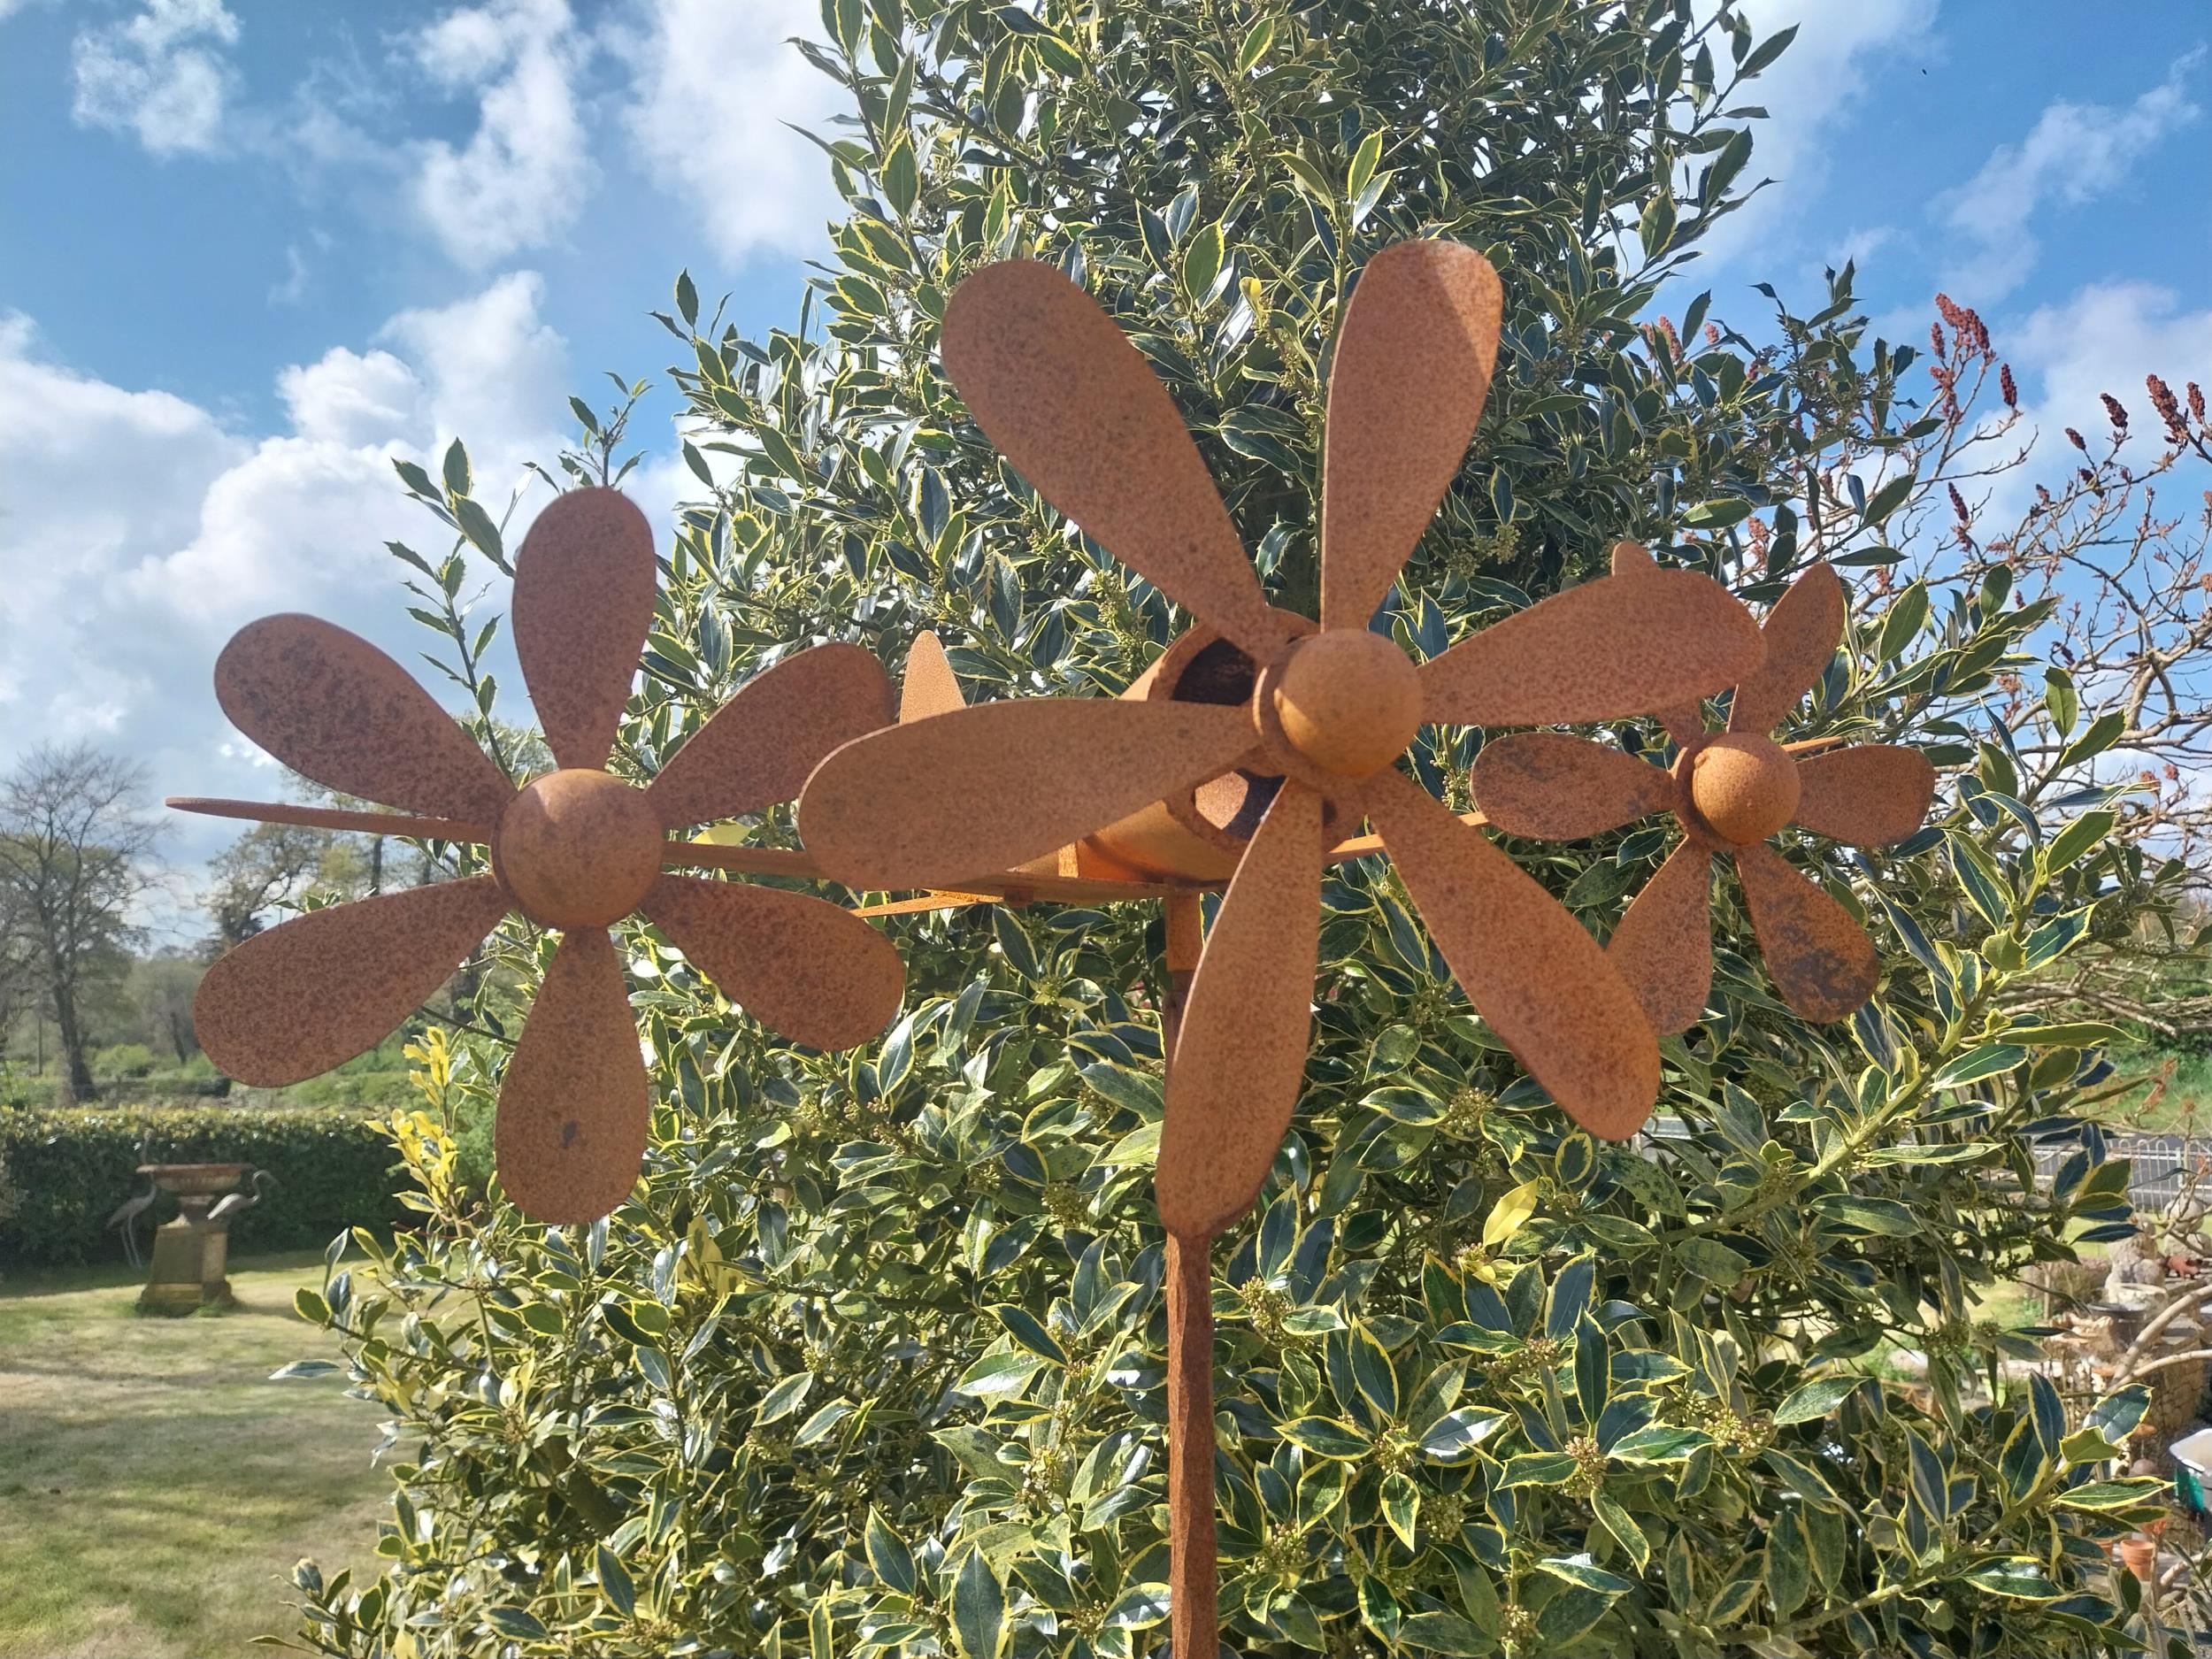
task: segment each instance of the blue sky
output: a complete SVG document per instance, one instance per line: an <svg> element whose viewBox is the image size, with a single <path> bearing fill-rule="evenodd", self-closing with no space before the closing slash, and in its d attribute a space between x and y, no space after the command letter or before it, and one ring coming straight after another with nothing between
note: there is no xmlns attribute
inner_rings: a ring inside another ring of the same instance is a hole
<svg viewBox="0 0 2212 1659"><path fill-rule="evenodd" d="M143 761L157 793L267 794L277 781L216 710L207 670L229 632L270 610L310 609L411 651L383 539L426 532L391 480L390 456L430 457L459 431L486 479L511 479L560 442L572 389L597 400L601 369L657 375L673 344L649 318L684 265L750 329L788 321L833 203L817 152L783 124L822 126L836 111L835 89L779 42L818 25L813 0L499 0L479 4L296 4L292 0L0 0L0 764L37 739L92 739ZM1749 172L1778 182L1727 228L1665 310L1711 285L1719 314L1756 319L1762 279L1810 303L1823 264L1856 256L1863 301L1900 335L1923 335L1937 288L1983 311L2042 426L2088 421L2099 390L2139 397L2146 371L2212 381L2211 12L2183 5L2128 7L2117 30L2105 8L1934 0L1754 0L1759 33L1799 21L1799 41L1763 84L1768 108ZM656 509L683 494L664 400L639 433L656 454L634 487ZM234 832L180 823L171 854L188 872Z"/></svg>

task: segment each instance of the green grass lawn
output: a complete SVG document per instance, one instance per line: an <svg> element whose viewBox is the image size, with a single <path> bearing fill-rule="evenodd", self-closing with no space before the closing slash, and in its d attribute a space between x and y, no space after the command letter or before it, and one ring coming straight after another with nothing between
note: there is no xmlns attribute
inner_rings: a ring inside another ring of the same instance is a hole
<svg viewBox="0 0 2212 1659"><path fill-rule="evenodd" d="M228 1659L246 1653L252 1635L292 1629L290 1567L310 1555L329 1570L368 1564L389 1478L368 1462L379 1435L375 1406L345 1397L338 1379L271 1384L268 1374L288 1360L332 1353L326 1337L292 1311L295 1287L320 1283L319 1256L279 1256L233 1263L231 1277L241 1307L224 1315L158 1319L134 1314L135 1279L121 1267L13 1276L0 1284L0 1659Z"/></svg>

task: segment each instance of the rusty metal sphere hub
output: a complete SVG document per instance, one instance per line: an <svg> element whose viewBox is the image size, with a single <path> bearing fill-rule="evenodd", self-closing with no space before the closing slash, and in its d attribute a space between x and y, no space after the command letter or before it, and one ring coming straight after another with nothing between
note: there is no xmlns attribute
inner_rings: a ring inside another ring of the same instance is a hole
<svg viewBox="0 0 2212 1659"><path fill-rule="evenodd" d="M1801 781L1796 764L1778 745L1763 734L1717 733L1684 755L1677 771L1693 818L1720 841L1729 846L1744 846L1767 840L1792 821L1800 800Z"/></svg>
<svg viewBox="0 0 2212 1659"><path fill-rule="evenodd" d="M1368 776L1391 764L1409 746L1420 723L1424 700L1415 665L1391 639L1363 628L1327 629L1295 643L1272 687L1273 710L1283 738L1305 759L1335 778L1356 779Z"/></svg>
<svg viewBox="0 0 2212 1659"><path fill-rule="evenodd" d="M520 791L501 814L492 842L495 873L519 910L540 925L562 929L607 926L639 908L660 872L665 845L663 827L645 793L598 769L563 769L539 778Z"/></svg>

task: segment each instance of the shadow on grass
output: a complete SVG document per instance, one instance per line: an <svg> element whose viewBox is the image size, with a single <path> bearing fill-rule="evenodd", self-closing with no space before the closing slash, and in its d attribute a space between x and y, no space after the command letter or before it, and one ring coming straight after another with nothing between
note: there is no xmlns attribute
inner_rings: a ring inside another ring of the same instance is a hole
<svg viewBox="0 0 2212 1659"><path fill-rule="evenodd" d="M321 1279L320 1256L235 1263L232 1276L242 1305L227 1315L165 1319L134 1314L135 1280L95 1268L0 1289L0 1659L179 1659L243 1653L252 1635L290 1627L288 1571L298 1556L313 1554L331 1567L368 1561L389 1479L368 1463L378 1436L376 1407L345 1396L336 1380L270 1384L267 1373L291 1359L331 1353L326 1336L292 1313L292 1290Z"/></svg>

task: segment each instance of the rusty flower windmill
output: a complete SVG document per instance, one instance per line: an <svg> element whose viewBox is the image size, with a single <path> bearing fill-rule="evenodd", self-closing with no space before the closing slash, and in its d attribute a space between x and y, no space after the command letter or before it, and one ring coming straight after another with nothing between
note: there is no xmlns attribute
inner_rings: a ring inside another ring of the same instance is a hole
<svg viewBox="0 0 2212 1659"><path fill-rule="evenodd" d="M1324 860L1333 841L1371 819L1455 976L1497 1033L1571 1115L1601 1134L1626 1135L1648 1115L1659 1079L1655 1043L1634 996L1590 937L1532 878L1394 767L1423 722L1515 725L1610 718L1719 688L1758 661L1758 634L1742 608L1702 575L1652 570L1595 581L1531 607L1418 667L1368 625L1458 470L1486 398L1501 319L1498 279L1480 255L1448 242L1409 242L1368 264L1339 332L1326 415L1320 627L1270 606L1187 431L1143 358L1096 304L1051 266L1018 261L987 267L960 286L943 322L944 364L979 425L1030 484L1113 555L1187 608L1202 626L1169 649L1184 669L1125 699L1028 699L978 705L886 730L841 749L807 782L800 820L823 869L857 887L969 890L979 873L1009 869L1179 803L1187 827L1194 795L1233 781L1235 851L1194 878L1230 881L1170 1054L1156 1192L1169 1250L1170 1418L1174 1651L1210 1655L1217 1640L1209 1269L1210 1241L1248 1210L1272 1164L1295 1105L1307 1053Z"/></svg>
<svg viewBox="0 0 2212 1659"><path fill-rule="evenodd" d="M1809 568L1778 601L1764 625L1764 666L1736 686L1725 732L1707 732L1695 703L1678 703L1660 716L1679 752L1671 770L1578 738L1548 732L1511 734L1486 745L1472 768L1476 797L1492 822L1509 833L1551 840L1591 836L1658 811L1673 811L1684 838L1618 923L1608 950L1642 999L1655 1029L1663 1035L1686 1029L1705 1010L1711 981L1710 871L1717 855L1732 859L1769 970L1787 1004L1804 1018L1826 1023L1847 1018L1873 993L1879 968L1873 943L1851 913L1765 843L1789 825L1863 848L1893 844L1918 830L1932 797L1933 769L1919 750L1891 745L1809 745L1793 753L1769 736L1827 668L1846 627L1846 597L1833 569L1824 561ZM1616 572L1650 570L1649 555L1626 542L1615 551Z"/></svg>
<svg viewBox="0 0 2212 1659"><path fill-rule="evenodd" d="M242 1082L277 1087L328 1070L377 1043L437 989L511 910L562 935L503 1079L495 1148L503 1185L527 1215L546 1222L588 1222L614 1209L635 1183L649 1122L649 1088L611 926L642 912L733 1001L787 1038L828 1049L863 1042L889 1022L902 995L903 969L894 949L865 923L828 901L774 887L667 873L667 864L812 874L803 855L669 841L670 830L748 813L794 796L810 767L835 745L890 719L889 686L876 659L856 646L831 643L796 653L748 683L680 747L644 789L605 770L656 603L657 568L649 526L633 504L611 489L566 493L541 514L518 555L512 609L516 649L557 768L518 790L479 746L387 655L356 635L309 616L279 615L248 625L224 649L215 672L219 700L237 727L299 773L338 790L402 810L400 815L190 800L170 803L185 810L489 845L490 873L320 909L250 938L210 969L195 1003L197 1033L211 1060Z"/></svg>

